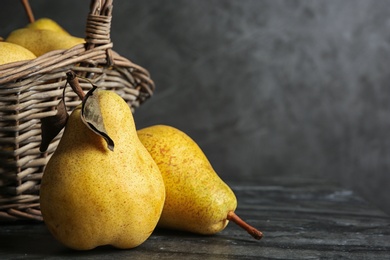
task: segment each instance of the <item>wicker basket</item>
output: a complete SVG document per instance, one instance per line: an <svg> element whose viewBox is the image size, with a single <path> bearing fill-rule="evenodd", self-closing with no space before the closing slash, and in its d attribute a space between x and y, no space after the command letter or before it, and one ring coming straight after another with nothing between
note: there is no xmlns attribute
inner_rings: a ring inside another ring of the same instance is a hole
<svg viewBox="0 0 390 260"><path fill-rule="evenodd" d="M40 119L55 114L57 105L62 97L63 88L66 82L66 72L72 70L77 74L87 78L99 87L114 91L123 97L133 110L152 95L155 86L147 70L122 57L112 50L112 43L110 39L110 27L112 15L112 0L92 0L86 26L86 45L82 44L67 50L52 51L30 61L17 62L0 66L0 222L24 220L42 221L39 203L39 189L44 167L57 146L62 132L54 139L45 153L39 151L41 139L41 130ZM66 99L67 109L71 110L80 103L78 96L67 87ZM91 84L79 82L85 92L91 88Z"/></svg>

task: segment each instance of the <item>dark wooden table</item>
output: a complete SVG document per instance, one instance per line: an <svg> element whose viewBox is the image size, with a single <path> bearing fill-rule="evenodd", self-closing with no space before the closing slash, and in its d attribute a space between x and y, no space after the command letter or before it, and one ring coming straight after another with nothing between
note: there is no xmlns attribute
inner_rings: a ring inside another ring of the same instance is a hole
<svg viewBox="0 0 390 260"><path fill-rule="evenodd" d="M0 224L0 259L65 259L69 258L86 259L230 259L390 259L390 217L372 206L351 191L320 180L306 179L273 179L269 178L257 184L249 184L232 185L239 202L239 206L236 212L244 219L264 232L264 238L259 241L253 239L245 232L232 223L221 233L211 236L199 236L187 233L161 230L156 230L146 242L137 248L129 250L120 250L109 247L102 247L86 252L73 251L66 248L53 239L43 224Z"/></svg>

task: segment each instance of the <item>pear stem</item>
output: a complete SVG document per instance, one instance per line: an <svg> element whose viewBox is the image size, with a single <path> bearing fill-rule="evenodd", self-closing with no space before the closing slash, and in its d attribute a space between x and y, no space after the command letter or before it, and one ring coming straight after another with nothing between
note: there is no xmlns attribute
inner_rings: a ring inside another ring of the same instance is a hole
<svg viewBox="0 0 390 260"><path fill-rule="evenodd" d="M253 237L258 240L259 240L263 237L263 233L250 225L243 220L233 211L229 211L227 215L227 219L235 223L239 226L245 230Z"/></svg>
<svg viewBox="0 0 390 260"><path fill-rule="evenodd" d="M33 12L28 0L21 0L28 17L30 23L33 23L35 20Z"/></svg>
<svg viewBox="0 0 390 260"><path fill-rule="evenodd" d="M78 96L81 100L83 100L85 96L85 94L80 85L76 75L73 71L70 71L66 73L67 77L67 81L73 90Z"/></svg>

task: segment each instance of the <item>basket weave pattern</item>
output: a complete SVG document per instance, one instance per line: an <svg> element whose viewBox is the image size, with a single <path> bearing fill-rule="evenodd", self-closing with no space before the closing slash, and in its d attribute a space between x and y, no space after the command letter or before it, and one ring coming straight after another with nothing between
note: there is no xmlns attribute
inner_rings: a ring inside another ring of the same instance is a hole
<svg viewBox="0 0 390 260"><path fill-rule="evenodd" d="M133 63L112 50L113 45L110 38L110 29L112 14L112 0L92 0L86 26L86 44L81 44L67 50L58 50L47 53L33 60L17 62L0 66L0 221L31 220L43 221L39 206L39 195L40 181L46 164L58 145L62 132L54 139L45 153L39 151L41 140L41 129L40 118L56 115L56 107L63 95L63 89L66 83L66 72L73 70L76 74L89 80L101 88L114 91L124 98L133 110L150 97L154 90L154 84L147 70ZM72 92L71 88L67 88L65 102L69 112L80 103L78 96ZM88 91L91 87L90 83L81 80L80 84L84 91Z"/></svg>

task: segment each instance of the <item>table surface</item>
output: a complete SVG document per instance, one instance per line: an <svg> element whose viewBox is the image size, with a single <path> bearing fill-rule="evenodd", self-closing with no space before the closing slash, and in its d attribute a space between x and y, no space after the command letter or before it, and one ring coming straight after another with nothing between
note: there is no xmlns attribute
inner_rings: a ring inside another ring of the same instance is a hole
<svg viewBox="0 0 390 260"><path fill-rule="evenodd" d="M22 258L47 259L65 259L69 258L86 259L192 259L336 259L384 259L390 257L390 217L372 206L353 192L333 184L316 179L269 178L258 184L236 184L231 186L236 194L239 205L236 212L249 223L263 231L265 237L261 240L255 240L232 222L220 233L210 236L201 236L183 232L160 230L156 230L146 242L134 249L120 250L107 246L88 251L74 251L66 248L55 240L48 232L43 224L0 224L0 259L18 259Z"/></svg>

